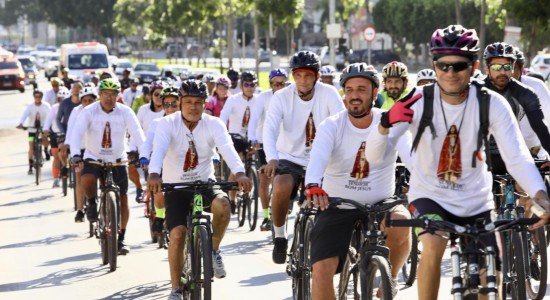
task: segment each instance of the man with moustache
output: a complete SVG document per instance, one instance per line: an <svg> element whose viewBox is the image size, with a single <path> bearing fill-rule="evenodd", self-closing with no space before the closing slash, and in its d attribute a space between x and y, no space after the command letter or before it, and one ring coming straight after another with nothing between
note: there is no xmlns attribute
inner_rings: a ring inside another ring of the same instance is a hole
<svg viewBox="0 0 550 300"><path fill-rule="evenodd" d="M399 99L408 94L407 83L408 85L408 70L406 65L400 62L394 61L385 65L382 71L382 74L384 86L384 90L378 94L378 98L376 102L375 107L381 108L387 110L391 108L395 103Z"/></svg>

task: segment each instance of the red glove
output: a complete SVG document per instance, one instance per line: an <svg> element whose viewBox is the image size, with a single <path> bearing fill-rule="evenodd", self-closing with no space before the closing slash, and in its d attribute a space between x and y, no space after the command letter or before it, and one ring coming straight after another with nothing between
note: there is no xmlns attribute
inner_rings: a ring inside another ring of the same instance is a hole
<svg viewBox="0 0 550 300"><path fill-rule="evenodd" d="M409 108L422 97L421 93L414 96L415 90L414 88L409 94L402 99L396 102L393 106L389 111L383 113L381 119L380 124L385 128L389 128L393 126L393 124L401 122L406 122L411 123L413 117L414 111Z"/></svg>
<svg viewBox="0 0 550 300"><path fill-rule="evenodd" d="M327 196L328 198L328 195L322 188L317 185L306 186L305 193L306 197L309 201L314 196Z"/></svg>

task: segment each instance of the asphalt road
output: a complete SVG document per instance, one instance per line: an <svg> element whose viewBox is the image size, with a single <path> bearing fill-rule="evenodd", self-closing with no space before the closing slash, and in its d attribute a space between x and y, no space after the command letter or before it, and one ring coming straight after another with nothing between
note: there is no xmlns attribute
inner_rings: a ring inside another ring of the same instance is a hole
<svg viewBox="0 0 550 300"><path fill-rule="evenodd" d="M126 239L131 251L127 256L119 256L117 269L114 273L101 264L99 244L95 238L89 238L87 234L87 223L74 223L72 196L63 197L59 188L53 189L49 161L45 167L43 181L38 187L34 183L34 177L27 175L27 153L26 132L14 129L25 106L33 100L30 90L24 94L5 91L0 92L0 169L0 299L165 299L170 291L167 251L150 242L148 228L148 221L143 214L143 206L134 202L135 188L130 184L131 214ZM239 228L233 216L221 248L228 273L225 279L213 281L214 299L275 299L292 299L290 279L285 272L285 265L275 265L271 259L272 246L269 233L257 231L251 233L245 228ZM443 275L439 299L448 299L451 285L449 255L446 255L442 269ZM408 287L401 285L398 299L417 299L416 286ZM47 84L42 80L41 88Z"/></svg>

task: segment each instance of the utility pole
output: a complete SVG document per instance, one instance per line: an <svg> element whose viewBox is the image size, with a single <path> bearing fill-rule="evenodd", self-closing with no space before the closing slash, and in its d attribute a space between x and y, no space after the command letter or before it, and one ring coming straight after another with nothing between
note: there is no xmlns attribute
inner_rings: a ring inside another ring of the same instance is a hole
<svg viewBox="0 0 550 300"><path fill-rule="evenodd" d="M335 52L335 39L333 38L329 38L330 64L330 65L334 66L336 65ZM335 0L329 0L329 20L330 24L335 24Z"/></svg>

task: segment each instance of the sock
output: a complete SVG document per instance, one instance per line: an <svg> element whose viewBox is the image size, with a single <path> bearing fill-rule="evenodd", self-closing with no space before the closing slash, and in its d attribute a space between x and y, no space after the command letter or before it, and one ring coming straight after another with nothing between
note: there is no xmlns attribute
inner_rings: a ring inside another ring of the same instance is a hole
<svg viewBox="0 0 550 300"><path fill-rule="evenodd" d="M278 226L274 226L274 231L276 239L277 238L286 238L286 228L284 225L279 227Z"/></svg>
<svg viewBox="0 0 550 300"><path fill-rule="evenodd" d="M165 208L159 208L155 206L156 216L158 218L166 219L165 218Z"/></svg>
<svg viewBox="0 0 550 300"><path fill-rule="evenodd" d="M263 210L263 214L264 218L269 219L270 219L269 213L269 209L268 208L264 208Z"/></svg>
<svg viewBox="0 0 550 300"><path fill-rule="evenodd" d="M125 237L125 235L126 229L121 229L118 239L118 241L124 241Z"/></svg>
<svg viewBox="0 0 550 300"><path fill-rule="evenodd" d="M52 173L54 178L57 179L60 177L60 168L56 167L52 168Z"/></svg>
<svg viewBox="0 0 550 300"><path fill-rule="evenodd" d="M29 169L30 171L33 167L34 161L33 159L29 159Z"/></svg>

